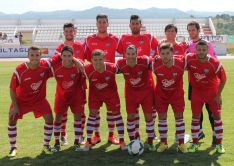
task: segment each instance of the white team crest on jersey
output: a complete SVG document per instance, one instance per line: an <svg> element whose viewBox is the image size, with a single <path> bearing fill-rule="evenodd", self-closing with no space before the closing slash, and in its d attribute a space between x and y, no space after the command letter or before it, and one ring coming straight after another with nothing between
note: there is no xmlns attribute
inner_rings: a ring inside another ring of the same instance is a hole
<svg viewBox="0 0 234 166"><path fill-rule="evenodd" d="M108 86L108 84L106 83L101 83L103 84L99 83L95 85L96 88L100 90L101 90Z"/></svg>
<svg viewBox="0 0 234 166"><path fill-rule="evenodd" d="M174 84L175 82L172 78L172 80L163 79L165 80L162 80L162 83L165 88L166 88Z"/></svg>
<svg viewBox="0 0 234 166"><path fill-rule="evenodd" d="M108 76L104 78L106 79L104 80L109 81L110 79L110 77Z"/></svg>
<svg viewBox="0 0 234 166"><path fill-rule="evenodd" d="M139 71L138 74L138 75L142 75L143 73L143 71Z"/></svg>
<svg viewBox="0 0 234 166"><path fill-rule="evenodd" d="M31 89L35 91L38 90L38 89L41 85L43 81L41 80L36 83L32 83L31 85Z"/></svg>
<svg viewBox="0 0 234 166"><path fill-rule="evenodd" d="M62 84L63 89L69 89L74 83L72 80L70 81L63 81Z"/></svg>
<svg viewBox="0 0 234 166"><path fill-rule="evenodd" d="M204 69L204 73L207 74L208 74L209 70L210 69Z"/></svg>
<svg viewBox="0 0 234 166"><path fill-rule="evenodd" d="M138 78L134 79L136 78L132 78L128 81L130 81L130 83L134 86L140 83L141 79L142 78Z"/></svg>
<svg viewBox="0 0 234 166"><path fill-rule="evenodd" d="M172 73L173 77L177 77L177 73Z"/></svg>
<svg viewBox="0 0 234 166"><path fill-rule="evenodd" d="M40 73L40 77L44 77L45 73L43 72L44 73Z"/></svg>
<svg viewBox="0 0 234 166"><path fill-rule="evenodd" d="M77 75L75 74L70 74L70 77L73 78Z"/></svg>
<svg viewBox="0 0 234 166"><path fill-rule="evenodd" d="M198 80L196 81L199 81L204 78L206 78L206 75L204 74L194 73L194 77Z"/></svg>

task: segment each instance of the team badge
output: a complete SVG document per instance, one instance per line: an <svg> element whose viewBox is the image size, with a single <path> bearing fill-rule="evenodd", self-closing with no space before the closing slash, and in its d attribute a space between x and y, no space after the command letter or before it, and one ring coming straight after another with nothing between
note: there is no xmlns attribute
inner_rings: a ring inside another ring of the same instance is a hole
<svg viewBox="0 0 234 166"><path fill-rule="evenodd" d="M177 77L177 73L172 73L173 77Z"/></svg>
<svg viewBox="0 0 234 166"><path fill-rule="evenodd" d="M209 70L210 69L204 69L204 73L207 74L208 74Z"/></svg>
<svg viewBox="0 0 234 166"><path fill-rule="evenodd" d="M109 75L108 77L105 77L106 82L107 81L110 80L110 79Z"/></svg>
<svg viewBox="0 0 234 166"><path fill-rule="evenodd" d="M78 56L80 54L80 50L77 50L76 54L77 52Z"/></svg>
<svg viewBox="0 0 234 166"><path fill-rule="evenodd" d="M110 43L106 43L105 47L108 48L110 47Z"/></svg>
<svg viewBox="0 0 234 166"><path fill-rule="evenodd" d="M138 74L138 75L142 75L143 73L143 71L139 71Z"/></svg>
<svg viewBox="0 0 234 166"><path fill-rule="evenodd" d="M73 78L77 75L75 74L70 74L70 77Z"/></svg>
<svg viewBox="0 0 234 166"><path fill-rule="evenodd" d="M144 41L142 39L140 42L140 45L143 45L144 43Z"/></svg>
<svg viewBox="0 0 234 166"><path fill-rule="evenodd" d="M179 53L177 49L175 52L175 55L179 55L177 54Z"/></svg>
<svg viewBox="0 0 234 166"><path fill-rule="evenodd" d="M40 73L40 77L44 77L44 73L45 75L44 71L43 73Z"/></svg>

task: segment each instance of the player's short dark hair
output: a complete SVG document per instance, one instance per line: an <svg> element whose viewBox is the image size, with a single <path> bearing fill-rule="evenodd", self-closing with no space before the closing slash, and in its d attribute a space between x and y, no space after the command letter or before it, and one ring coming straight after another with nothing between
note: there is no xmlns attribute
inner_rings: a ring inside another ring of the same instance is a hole
<svg viewBox="0 0 234 166"><path fill-rule="evenodd" d="M174 52L173 51L173 47L171 43L167 42L163 42L160 44L160 48L159 49L161 53L161 50L170 49L170 51Z"/></svg>
<svg viewBox="0 0 234 166"><path fill-rule="evenodd" d="M69 52L73 55L73 51L74 52L72 47L68 46L64 46L62 50L61 51L61 55L62 55L64 51L68 51Z"/></svg>
<svg viewBox="0 0 234 166"><path fill-rule="evenodd" d="M207 46L208 48L208 44L207 41L203 40L201 40L197 42L196 46L200 45L201 46Z"/></svg>
<svg viewBox="0 0 234 166"><path fill-rule="evenodd" d="M103 50L97 49L93 51L91 55L92 59L94 56L100 56L100 55L104 56L104 54Z"/></svg>
<svg viewBox="0 0 234 166"><path fill-rule="evenodd" d="M137 49L135 45L134 45L131 44L127 46L125 51L128 52L126 51L130 49L133 50L137 53Z"/></svg>
<svg viewBox="0 0 234 166"><path fill-rule="evenodd" d="M140 22L140 24L142 20L141 20L140 16L136 15L131 15L130 18L130 24L132 20L135 20Z"/></svg>
<svg viewBox="0 0 234 166"><path fill-rule="evenodd" d="M36 50L40 51L41 54L41 48L39 46L33 45L28 48L28 52L31 50L37 51Z"/></svg>
<svg viewBox="0 0 234 166"><path fill-rule="evenodd" d="M102 18L106 19L107 23L108 21L108 16L105 14L98 14L96 17L96 21L98 21L98 19L102 19Z"/></svg>
<svg viewBox="0 0 234 166"><path fill-rule="evenodd" d="M191 26L195 26L197 30L200 30L200 26L198 22L194 21L192 21L187 24L187 29L188 31L188 27Z"/></svg>
<svg viewBox="0 0 234 166"><path fill-rule="evenodd" d="M73 23L65 23L63 26L63 30L65 30L65 28L74 28L75 30L75 27Z"/></svg>
<svg viewBox="0 0 234 166"><path fill-rule="evenodd" d="M174 24L169 24L165 26L164 32L165 32L170 29L174 28L176 33L177 33L178 29Z"/></svg>

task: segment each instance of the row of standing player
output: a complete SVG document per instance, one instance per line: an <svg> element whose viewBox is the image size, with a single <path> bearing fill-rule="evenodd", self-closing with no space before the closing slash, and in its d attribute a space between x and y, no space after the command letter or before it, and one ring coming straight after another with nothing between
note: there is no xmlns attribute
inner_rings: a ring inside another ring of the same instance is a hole
<svg viewBox="0 0 234 166"><path fill-rule="evenodd" d="M119 53L123 54L123 57L126 57L125 53L126 47L130 44L134 44L137 48L137 56L148 55L153 56L158 54L158 43L156 39L149 34L140 35L140 31L141 25L141 21L139 17L135 15L131 16L130 23L130 27L132 31L132 35L123 35L119 40L116 36L107 33L108 19L106 15L98 15L96 19L97 19L97 25L98 33L88 36L86 39L84 46L78 42L74 40L75 33L75 28L73 24L64 24L64 31L65 41L63 44L59 45L56 51L60 53L64 46L67 45L72 46L74 52L74 56L79 59L83 59L86 58L89 62L91 59L91 54L94 50L99 49L103 50L105 54L106 61L114 62L116 49ZM183 44L176 44L175 39L177 28L173 25L169 25L165 27L166 40L173 44L173 54L181 54L181 50L186 50L187 45ZM200 40L199 35L199 26L196 22L192 22L188 24L188 31L192 40L188 45L188 52L195 52L195 43ZM49 144L50 138L53 130L53 126L52 115L48 114L42 114L45 120L45 136L44 151L50 151ZM82 115L75 118L74 126L75 130L75 137L76 135L75 144L78 145L82 141L81 136L83 131L85 120L84 113ZM125 141L117 139L113 134L115 125L113 121L116 118L111 111L108 111L107 116L108 125L109 131L109 135L108 139L111 143L118 144ZM96 111L95 118L87 120L93 120L92 122L86 124L92 124L95 129L95 133L94 137L90 138L91 136L90 134L87 142L93 144L100 142L99 127L100 117L98 111ZM11 145L10 155L14 156L16 149L16 122L12 123L11 118L10 118L9 123L8 131ZM139 116L137 112L134 116L128 116L128 128L131 129L131 124L135 126L135 133L133 137L134 138L139 136ZM66 114L60 116L55 118L54 129L56 144L59 144L60 126L58 122L62 121L62 116L66 119ZM63 143L66 143L65 125L64 122L67 121L63 119L62 132ZM36 89L43 84L39 81L37 84L33 84L32 88ZM161 142L165 142L165 146L167 143L161 139L166 138L160 133ZM212 50L210 46L209 53L213 56ZM165 120L161 127L165 129ZM66 112L66 106L63 106L64 110L62 111ZM37 111L34 111L35 117L39 117L36 114ZM19 75L15 74L15 81ZM11 110L10 117L12 117L14 117ZM13 106L17 102L13 100ZM81 116L83 121L80 123ZM52 62L56 62L56 60L52 60ZM156 115L154 112L154 119ZM10 96L16 96L15 94ZM119 128L122 128L121 124ZM152 78L152 73L150 77ZM59 108L61 106L56 106ZM28 68L26 64L26 68Z"/></svg>

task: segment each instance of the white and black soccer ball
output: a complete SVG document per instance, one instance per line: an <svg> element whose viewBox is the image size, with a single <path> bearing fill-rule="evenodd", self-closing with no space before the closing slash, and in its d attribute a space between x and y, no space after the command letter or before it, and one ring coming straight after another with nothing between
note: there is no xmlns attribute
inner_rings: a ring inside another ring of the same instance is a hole
<svg viewBox="0 0 234 166"><path fill-rule="evenodd" d="M127 148L128 146L128 152L129 154L134 156L139 155L141 155L144 151L144 145L141 141L140 143L140 140L133 140L128 144Z"/></svg>

